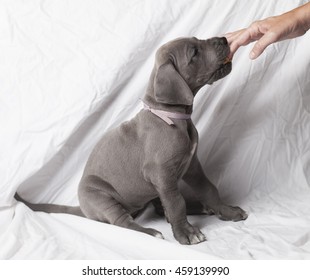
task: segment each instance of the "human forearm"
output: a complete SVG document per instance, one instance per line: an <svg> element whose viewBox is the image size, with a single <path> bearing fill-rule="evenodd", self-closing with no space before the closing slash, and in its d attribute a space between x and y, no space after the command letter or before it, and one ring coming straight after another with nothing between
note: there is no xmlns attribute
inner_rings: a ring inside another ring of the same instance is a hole
<svg viewBox="0 0 310 280"><path fill-rule="evenodd" d="M294 13L297 19L300 23L300 28L303 29L304 33L308 31L310 28L310 2L307 3L291 11L293 13Z"/></svg>
<svg viewBox="0 0 310 280"><path fill-rule="evenodd" d="M247 28L230 33L226 35L228 41L231 49L231 58L240 46L244 46L252 42L257 41L254 46L250 54L250 59L255 59L264 51L266 47L273 43L284 40L293 38L304 35L310 28L310 2L283 14L277 16L269 17L265 19L254 22Z"/></svg>

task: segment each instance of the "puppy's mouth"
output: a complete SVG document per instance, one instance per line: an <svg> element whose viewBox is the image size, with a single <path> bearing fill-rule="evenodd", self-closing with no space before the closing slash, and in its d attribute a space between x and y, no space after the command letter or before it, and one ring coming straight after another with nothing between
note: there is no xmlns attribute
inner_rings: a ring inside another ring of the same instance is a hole
<svg viewBox="0 0 310 280"><path fill-rule="evenodd" d="M219 68L216 70L214 72L211 76L207 83L207 84L211 84L216 81L223 78L229 74L231 72L232 68L232 62L231 60L228 56L224 58L219 65Z"/></svg>
<svg viewBox="0 0 310 280"><path fill-rule="evenodd" d="M227 56L224 60L222 64L224 65L232 62L232 60Z"/></svg>

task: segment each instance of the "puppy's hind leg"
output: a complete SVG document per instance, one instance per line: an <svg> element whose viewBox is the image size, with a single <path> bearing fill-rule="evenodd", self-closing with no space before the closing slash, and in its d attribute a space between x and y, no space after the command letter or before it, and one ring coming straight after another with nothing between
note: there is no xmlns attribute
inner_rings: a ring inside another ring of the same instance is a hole
<svg viewBox="0 0 310 280"><path fill-rule="evenodd" d="M79 196L80 206L82 211L87 218L102 222L111 224L145 233L163 239L163 235L158 231L154 229L150 228L145 228L136 223L131 215L125 207L111 195L109 190L113 190L112 186L108 183L104 181L97 177L90 176L86 179L82 180L79 187Z"/></svg>

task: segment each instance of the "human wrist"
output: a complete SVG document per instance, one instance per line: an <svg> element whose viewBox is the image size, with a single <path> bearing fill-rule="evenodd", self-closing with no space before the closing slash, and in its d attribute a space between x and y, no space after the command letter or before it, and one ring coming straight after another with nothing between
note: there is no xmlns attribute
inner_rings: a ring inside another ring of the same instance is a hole
<svg viewBox="0 0 310 280"><path fill-rule="evenodd" d="M299 25L302 30L305 34L310 28L310 2L307 3L299 7L294 10L299 23Z"/></svg>

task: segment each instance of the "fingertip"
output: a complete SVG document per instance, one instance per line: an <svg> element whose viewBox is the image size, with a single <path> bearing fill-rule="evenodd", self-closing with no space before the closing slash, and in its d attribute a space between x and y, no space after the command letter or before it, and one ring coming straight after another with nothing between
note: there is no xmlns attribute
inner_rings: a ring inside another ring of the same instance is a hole
<svg viewBox="0 0 310 280"><path fill-rule="evenodd" d="M238 50L238 47L231 47L230 50L230 52L228 56L228 57L231 61Z"/></svg>
<svg viewBox="0 0 310 280"><path fill-rule="evenodd" d="M251 51L249 55L249 58L252 60L256 59L257 57L256 53L253 51Z"/></svg>
<svg viewBox="0 0 310 280"><path fill-rule="evenodd" d="M232 61L233 59L234 53L230 52L227 58L228 60Z"/></svg>
<svg viewBox="0 0 310 280"><path fill-rule="evenodd" d="M249 56L251 60L252 59L253 60L257 58L264 52L265 48L262 48L260 44L258 43L257 42L251 51Z"/></svg>
<svg viewBox="0 0 310 280"><path fill-rule="evenodd" d="M254 46L251 52L250 57L251 59L255 59L259 57L265 50L268 46L276 41L274 33L268 32L257 41Z"/></svg>

